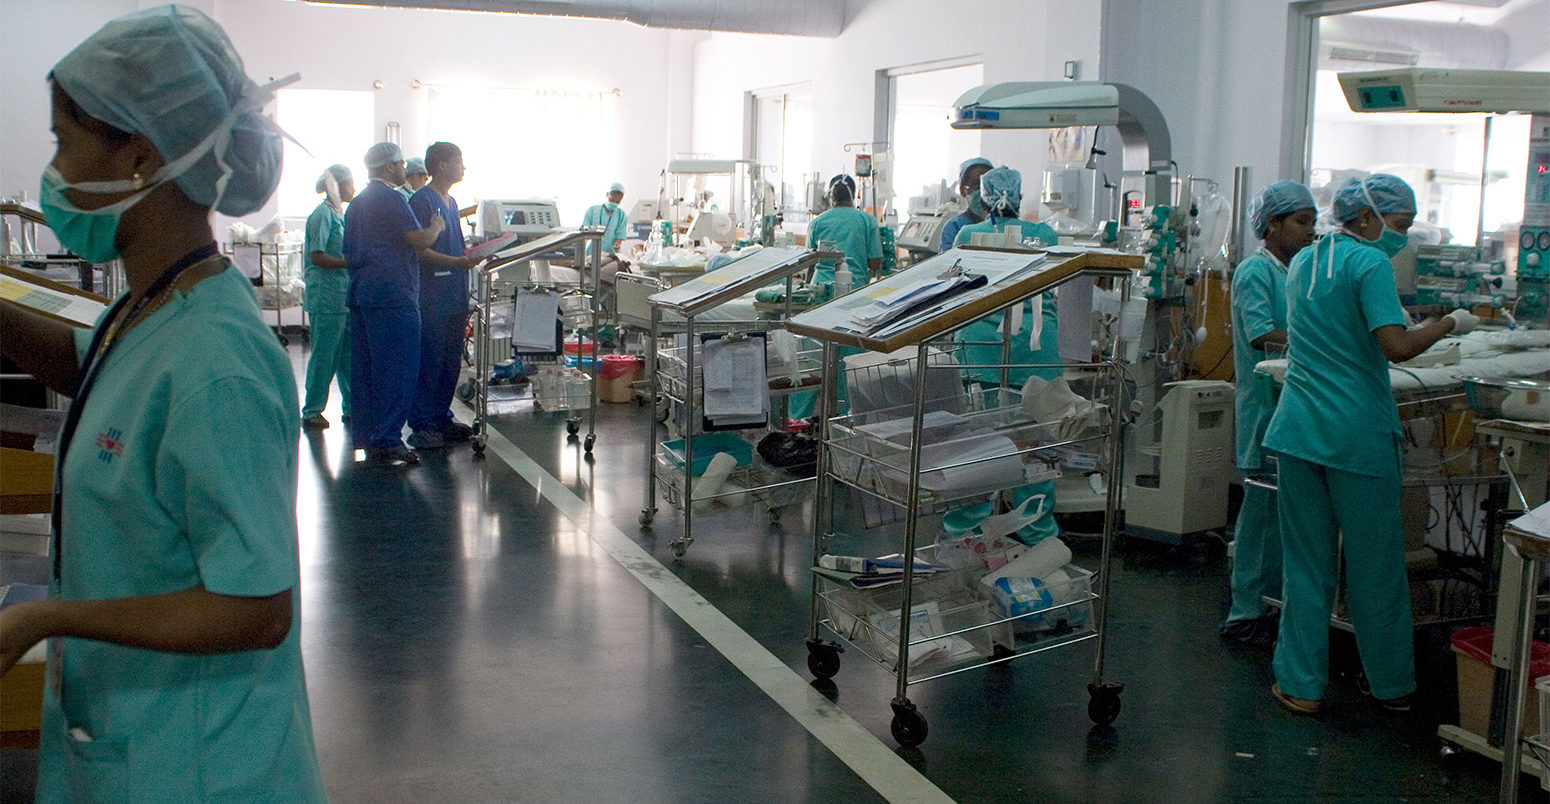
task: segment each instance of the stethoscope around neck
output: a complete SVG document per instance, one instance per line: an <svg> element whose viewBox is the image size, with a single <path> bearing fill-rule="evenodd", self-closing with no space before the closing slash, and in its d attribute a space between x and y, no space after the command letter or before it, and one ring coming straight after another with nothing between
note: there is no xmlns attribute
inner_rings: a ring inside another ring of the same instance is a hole
<svg viewBox="0 0 1550 804"><path fill-rule="evenodd" d="M68 452L81 420L87 400L112 349L123 339L115 335L122 325L115 324L120 313L129 302L130 295L126 294L116 301L102 320L103 324L95 331L78 371L74 392L58 439L53 482L51 521L52 578L57 584L62 574L62 513L64 468ZM152 300L164 293L189 268L219 254L216 244L211 242L188 253L157 277L148 289L138 297L122 320L123 324L131 323Z"/></svg>

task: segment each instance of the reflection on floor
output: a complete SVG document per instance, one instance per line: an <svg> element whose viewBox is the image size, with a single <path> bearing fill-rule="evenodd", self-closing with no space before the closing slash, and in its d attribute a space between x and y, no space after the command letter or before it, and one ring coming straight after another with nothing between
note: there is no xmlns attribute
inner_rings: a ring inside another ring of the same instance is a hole
<svg viewBox="0 0 1550 804"><path fill-rule="evenodd" d="M302 549L304 648L320 760L334 801L879 801L866 776L836 758L603 549L496 456L476 457L467 445L427 455L418 468L382 469L354 463L334 408L332 429L303 435L298 510ZM961 801L1322 800L1345 798L1482 801L1495 798L1497 766L1469 755L1448 766L1437 761L1436 724L1453 720L1452 659L1436 641L1422 643L1423 706L1406 718L1381 717L1362 701L1351 678L1337 680L1318 720L1288 716L1271 703L1268 651L1226 648L1214 634L1227 603L1226 560L1219 548L1170 551L1131 541L1116 555L1106 678L1126 683L1122 712L1112 728L1090 728L1085 687L1092 675L1093 643L910 687L909 694L929 721L931 735L918 749L896 749L888 733L894 676L848 652L829 697L950 797ZM666 544L679 530L678 514L663 506L651 531L639 530L646 411L632 404L601 407L593 462L566 436L563 415L525 413L500 418L496 429L519 448L787 665L806 678L810 506L788 507L774 525L762 510L738 509L696 519L694 543L682 561L672 561ZM5 800L30 800L35 751L2 751ZM1096 566L1095 543L1077 541L1078 563ZM7 580L47 568L11 564Z"/></svg>

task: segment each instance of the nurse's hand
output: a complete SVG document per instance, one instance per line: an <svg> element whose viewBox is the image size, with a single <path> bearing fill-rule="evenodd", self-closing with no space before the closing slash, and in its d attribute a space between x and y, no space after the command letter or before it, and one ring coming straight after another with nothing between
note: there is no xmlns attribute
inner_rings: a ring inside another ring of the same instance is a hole
<svg viewBox="0 0 1550 804"><path fill-rule="evenodd" d="M1451 319L1454 323L1451 335L1461 335L1470 332L1478 325L1480 318L1462 307L1449 312L1445 317Z"/></svg>
<svg viewBox="0 0 1550 804"><path fill-rule="evenodd" d="M50 601L32 601L10 605L0 610L0 676L6 672L21 659L26 652L49 634L43 624Z"/></svg>

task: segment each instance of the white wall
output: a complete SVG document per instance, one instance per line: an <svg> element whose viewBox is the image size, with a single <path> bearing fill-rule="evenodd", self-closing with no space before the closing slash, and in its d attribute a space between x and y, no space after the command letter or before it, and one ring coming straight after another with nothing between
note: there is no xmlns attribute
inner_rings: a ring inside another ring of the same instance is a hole
<svg viewBox="0 0 1550 804"><path fill-rule="evenodd" d="M1014 3L944 3L939 0L874 0L849 3L846 30L837 38L828 40L717 33L696 46L693 150L723 156L742 155L743 93L750 90L810 81L814 94L814 167L822 176L849 169L853 158L842 150L846 143L872 141L874 134L875 71L967 56L982 56L986 83L1017 80L1059 80L1065 60L1081 60L1084 79L1097 77L1100 3L1095 0L1024 0ZM1044 164L1048 145L1045 131L986 132L983 139L984 156L1037 177ZM952 178L956 164L942 166L942 178Z"/></svg>
<svg viewBox="0 0 1550 804"><path fill-rule="evenodd" d="M669 154L688 148L692 49L698 35L647 29L624 22L461 12L319 6L281 0L207 0L195 3L221 23L244 59L248 73L261 83L298 71L303 76L299 88L364 90L380 79L385 87L376 92L376 129L380 134L390 120L400 122L405 152L424 153L428 90L410 88L411 80L431 84L465 83L499 87L622 90L616 119L623 121L610 160L624 167L619 179L636 195L654 194L658 173ZM0 114L4 114L4 148L0 150L0 198L22 191L35 198L38 176L53 152L48 127L49 104L44 77L57 60L108 19L156 3L149 0L5 0L0 11ZM581 207L600 201L605 187L552 187L565 209L576 209L564 222L577 224ZM244 220L257 226L274 216L274 203ZM513 154L512 159L544 159L545 154ZM217 233L224 232L225 219L217 219Z"/></svg>

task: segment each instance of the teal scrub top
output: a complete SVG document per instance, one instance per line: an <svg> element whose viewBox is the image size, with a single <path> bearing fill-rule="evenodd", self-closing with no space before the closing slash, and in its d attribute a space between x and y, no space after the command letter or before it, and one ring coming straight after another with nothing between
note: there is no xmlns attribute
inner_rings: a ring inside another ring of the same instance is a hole
<svg viewBox="0 0 1550 804"><path fill-rule="evenodd" d="M807 246L817 250L821 241L834 241L837 249L846 255L846 263L852 278L852 288L861 287L869 282L868 260L882 258L881 238L876 220L870 215L854 207L833 207L810 221L807 234ZM833 286L835 267L829 260L817 264L812 283Z"/></svg>
<svg viewBox="0 0 1550 804"><path fill-rule="evenodd" d="M1389 365L1372 333L1380 327L1407 323L1397 295L1392 264L1380 251L1344 233L1332 233L1298 254L1288 269L1286 286L1289 366L1282 393L1263 443L1266 450L1291 455L1320 465L1369 476L1386 476L1394 472L1395 446L1401 431L1389 377Z"/></svg>
<svg viewBox="0 0 1550 804"><path fill-rule="evenodd" d="M318 251L343 259L344 214L325 199L308 217L305 228L304 247L305 268L303 277L306 288L305 310L310 313L347 313L346 300L349 284L348 270L319 267L312 262L311 254Z"/></svg>
<svg viewBox="0 0 1550 804"><path fill-rule="evenodd" d="M63 469L61 568L52 595L76 601L169 593L200 585L217 594L258 598L290 590L293 606L290 632L274 649L207 655L167 653L68 637L58 659L51 652L49 674L61 678L59 691L44 694L38 801L325 801L315 752L301 654L296 496L299 413L296 387L288 357L263 322L249 281L231 267L181 292L128 333L108 355L86 404ZM84 356L92 333L82 330L76 337L78 355ZM70 734L83 729L90 741Z"/></svg>
<svg viewBox="0 0 1550 804"><path fill-rule="evenodd" d="M1030 346L1033 306L1031 300L1024 303L1022 330L1012 336L1010 363L1061 363L1058 347L1058 319L1054 294L1045 294L1042 304L1040 348L1034 351ZM981 319L958 331L954 338L963 346L961 362L972 364L1002 363L1002 319L999 313ZM994 227L989 220L959 228L953 243L954 247L968 243L973 232L995 231L1014 223L1021 228L1024 239L1037 239L1047 245L1056 245L1058 236L1049 225L1019 220L1000 219ZM1057 367L1036 369L1017 369L1007 372L1010 386L1019 387L1031 376L1052 379L1061 375L1063 370ZM966 372L970 380L1000 385L1001 371L993 369L977 369Z"/></svg>
<svg viewBox="0 0 1550 804"><path fill-rule="evenodd" d="M400 185L393 188L407 201L413 197L414 191L408 188L407 185Z"/></svg>
<svg viewBox="0 0 1550 804"><path fill-rule="evenodd" d="M602 235L603 253L614 254L615 250L614 244L627 238L627 216L618 205L610 203L593 205L584 214L581 225L585 227L600 226L604 228Z"/></svg>
<svg viewBox="0 0 1550 804"><path fill-rule="evenodd" d="M1235 429L1237 464L1241 469L1254 470L1262 468L1262 441L1275 408L1258 400L1254 391L1254 367L1260 362L1280 355L1272 355L1251 345L1254 340L1274 330L1285 330L1287 326L1286 267L1273 255L1263 248L1238 266L1233 275L1231 286L1231 316L1236 393L1235 398Z"/></svg>

